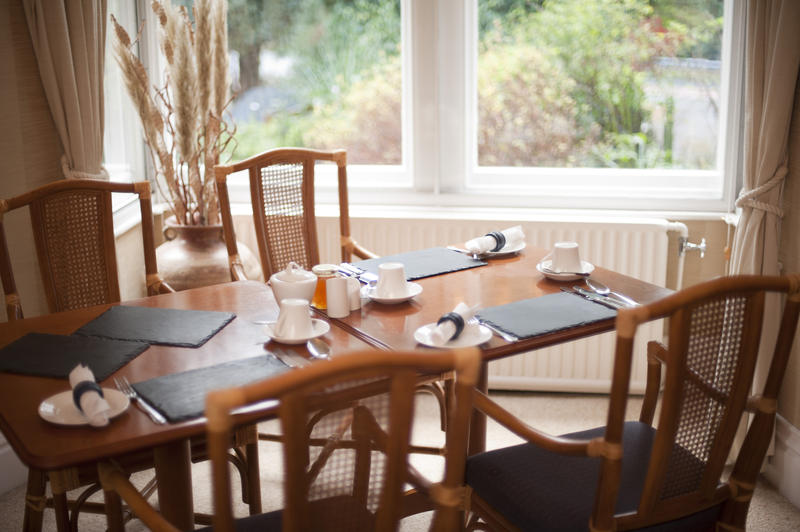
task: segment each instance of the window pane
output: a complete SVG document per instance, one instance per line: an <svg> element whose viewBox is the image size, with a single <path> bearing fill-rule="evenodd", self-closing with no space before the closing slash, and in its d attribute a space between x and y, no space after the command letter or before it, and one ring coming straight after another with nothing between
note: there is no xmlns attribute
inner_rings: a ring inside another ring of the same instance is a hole
<svg viewBox="0 0 800 532"><path fill-rule="evenodd" d="M718 147L723 0L479 0L478 82L478 163L482 166L533 166L548 167L716 169Z"/></svg>
<svg viewBox="0 0 800 532"><path fill-rule="evenodd" d="M400 0L301 0L274 2L257 2L250 0L228 0L229 46L234 54L232 64L238 64L238 74L234 83L236 95L232 110L237 129L234 159L240 159L274 147L297 146L321 149L347 148L349 164L400 164L402 159L401 126L401 92L402 78Z"/></svg>
<svg viewBox="0 0 800 532"><path fill-rule="evenodd" d="M106 34L104 81L104 164L112 181L134 181L146 179L145 164L145 149L140 120L126 89L121 72L113 53L113 30L109 29ZM108 12L114 16L124 28L138 28L135 3L122 0L108 0Z"/></svg>

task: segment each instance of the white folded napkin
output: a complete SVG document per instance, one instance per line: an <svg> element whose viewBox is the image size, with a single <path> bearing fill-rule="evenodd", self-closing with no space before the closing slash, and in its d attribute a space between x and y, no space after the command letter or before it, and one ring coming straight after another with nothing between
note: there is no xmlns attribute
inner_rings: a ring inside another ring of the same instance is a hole
<svg viewBox="0 0 800 532"><path fill-rule="evenodd" d="M456 325L449 319L438 324L431 330L429 338L431 343L436 346L442 346L452 339L456 331ZM451 311L463 317L464 323L464 328L460 335L467 333L468 329L476 327L478 325L471 321L480 306L476 305L471 307L461 302Z"/></svg>
<svg viewBox="0 0 800 532"><path fill-rule="evenodd" d="M491 251L497 246L497 240L492 236L486 235L469 240L465 244L466 249L473 253L483 253ZM524 242L525 236L521 226L517 225L499 232L505 237L505 244L499 251L506 249L510 249L518 246Z"/></svg>
<svg viewBox="0 0 800 532"><path fill-rule="evenodd" d="M85 416L88 420L90 425L99 427L109 424L109 415L111 408L107 401L95 390L87 390L82 393L79 398L80 408ZM70 386L74 389L82 382L86 381L95 382L95 378L90 368L79 363L69 374L69 378Z"/></svg>

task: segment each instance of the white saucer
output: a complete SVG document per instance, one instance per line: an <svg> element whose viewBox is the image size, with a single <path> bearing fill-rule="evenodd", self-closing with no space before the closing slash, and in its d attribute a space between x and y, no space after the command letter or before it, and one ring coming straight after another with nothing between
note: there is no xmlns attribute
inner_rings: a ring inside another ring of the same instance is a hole
<svg viewBox="0 0 800 532"><path fill-rule="evenodd" d="M376 287L366 286L363 287L361 293L362 297L366 297L373 301L384 304L398 304L409 300L422 293L423 289L421 285L417 283L409 282L407 285L407 292L404 296L388 297L380 297L375 293Z"/></svg>
<svg viewBox="0 0 800 532"><path fill-rule="evenodd" d="M456 339L448 341L445 345L436 345L431 342L430 335L436 326L436 323L430 323L420 327L414 332L414 339L418 342L429 347L448 348L455 348L477 346L491 339L492 335L491 330L482 325L466 327L464 331Z"/></svg>
<svg viewBox="0 0 800 532"><path fill-rule="evenodd" d="M521 251L526 247L526 242L522 242L514 246L502 249L498 251L489 251L482 253L477 254L478 258L483 259L498 258L506 256L518 254Z"/></svg>
<svg viewBox="0 0 800 532"><path fill-rule="evenodd" d="M278 336L273 332L273 328L277 322L270 322L265 325L267 335L274 341L285 344L302 344L313 338L321 336L327 333L330 329L329 323L323 320L312 318L312 331L311 336L299 338L286 338Z"/></svg>
<svg viewBox="0 0 800 532"><path fill-rule="evenodd" d="M39 405L38 414L46 421L60 425L74 426L89 425L88 419L78 409L74 403L72 389L59 393L47 398ZM111 388L103 388L104 397L110 406L109 418L113 418L124 412L131 405L128 397L118 390Z"/></svg>
<svg viewBox="0 0 800 532"><path fill-rule="evenodd" d="M572 281L584 278L586 275L579 275L571 273L555 273L544 270L551 268L552 260L548 259L541 262L536 265L537 270L549 279L557 281ZM581 261L581 269L584 274L591 274L595 267L590 263L586 261Z"/></svg>

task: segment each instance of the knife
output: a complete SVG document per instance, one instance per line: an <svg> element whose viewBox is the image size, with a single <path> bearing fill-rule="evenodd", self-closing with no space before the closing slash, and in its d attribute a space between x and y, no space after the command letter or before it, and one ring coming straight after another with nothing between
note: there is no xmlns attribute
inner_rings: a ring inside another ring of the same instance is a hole
<svg viewBox="0 0 800 532"><path fill-rule="evenodd" d="M585 290L577 286L573 286L571 289L562 286L561 290L565 292L574 294L612 309L617 310L624 308L619 302L612 300L606 298Z"/></svg>

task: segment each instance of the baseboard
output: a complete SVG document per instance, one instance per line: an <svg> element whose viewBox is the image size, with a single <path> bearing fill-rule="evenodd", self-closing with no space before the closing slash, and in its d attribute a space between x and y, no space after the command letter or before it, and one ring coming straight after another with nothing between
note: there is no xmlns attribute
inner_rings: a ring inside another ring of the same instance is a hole
<svg viewBox="0 0 800 532"><path fill-rule="evenodd" d="M770 458L764 471L766 478L775 485L780 493L784 496L795 506L800 508L800 430L778 414L776 418L775 445L775 451L774 456Z"/></svg>
<svg viewBox="0 0 800 532"><path fill-rule="evenodd" d="M0 494L5 493L25 483L27 478L27 469L18 458L6 440L0 434Z"/></svg>

